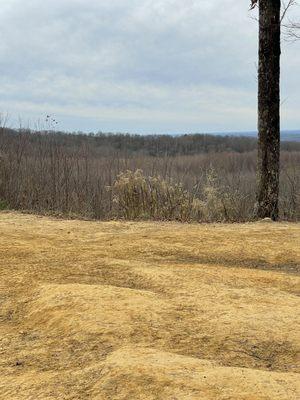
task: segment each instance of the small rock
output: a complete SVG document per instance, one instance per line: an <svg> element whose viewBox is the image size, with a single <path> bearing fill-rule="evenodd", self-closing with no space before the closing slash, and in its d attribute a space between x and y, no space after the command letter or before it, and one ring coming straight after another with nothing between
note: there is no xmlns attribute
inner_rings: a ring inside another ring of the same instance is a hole
<svg viewBox="0 0 300 400"><path fill-rule="evenodd" d="M16 360L15 366L23 366L24 364L24 362L19 360L17 362Z"/></svg>
<svg viewBox="0 0 300 400"><path fill-rule="evenodd" d="M260 223L273 223L274 222L271 218L267 217L265 218L264 218L258 221Z"/></svg>

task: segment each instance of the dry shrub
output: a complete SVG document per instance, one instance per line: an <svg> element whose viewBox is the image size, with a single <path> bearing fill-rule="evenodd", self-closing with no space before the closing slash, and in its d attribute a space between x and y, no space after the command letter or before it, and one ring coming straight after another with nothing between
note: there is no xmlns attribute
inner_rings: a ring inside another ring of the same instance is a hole
<svg viewBox="0 0 300 400"><path fill-rule="evenodd" d="M203 187L202 202L202 219L207 222L230 222L243 221L251 219L252 209L253 209L252 205L254 201L254 189L251 197L251 186L249 194L245 189L241 190L242 183L240 177L235 175L231 181L229 181L224 177L219 176L213 168L211 168L206 175L206 182ZM250 182L247 183L250 187Z"/></svg>
<svg viewBox="0 0 300 400"><path fill-rule="evenodd" d="M221 191L217 181L217 176L214 170L210 169L206 177L206 183L203 188L203 200L201 204L202 206L202 219L208 222L216 221L220 221L224 220L224 210Z"/></svg>
<svg viewBox="0 0 300 400"><path fill-rule="evenodd" d="M113 205L112 212L113 217L130 220L143 219L209 222L234 221L242 219L241 195L239 191L229 186L223 185L214 170L210 169L206 177L206 184L203 186L201 198L184 188L181 183L176 183L166 180L161 177L145 176L142 170L139 169L135 171L128 170L118 175L113 185L108 187L112 194Z"/></svg>
<svg viewBox="0 0 300 400"><path fill-rule="evenodd" d="M113 197L113 212L114 216L131 220L138 219L172 220L185 221L197 220L201 219L202 209L202 202L185 189L184 189L180 183L176 183L168 182L159 176L155 177L145 176L142 170L137 170L134 172L129 170L119 174L113 185L108 188L112 191Z"/></svg>

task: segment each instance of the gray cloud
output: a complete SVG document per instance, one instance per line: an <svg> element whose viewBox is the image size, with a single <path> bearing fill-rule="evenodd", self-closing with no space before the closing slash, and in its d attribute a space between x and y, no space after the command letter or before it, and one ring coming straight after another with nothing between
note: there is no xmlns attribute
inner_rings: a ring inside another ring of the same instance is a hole
<svg viewBox="0 0 300 400"><path fill-rule="evenodd" d="M68 130L103 130L147 132L209 131L254 129L256 124L256 89L257 29L255 21L251 20L247 11L247 2L226 1L172 0L65 0L29 0L25 3L20 0L6 0L0 11L0 110L33 122L51 112L60 122L60 128ZM283 54L283 127L296 128L300 126L299 63L299 44L290 45L285 44Z"/></svg>

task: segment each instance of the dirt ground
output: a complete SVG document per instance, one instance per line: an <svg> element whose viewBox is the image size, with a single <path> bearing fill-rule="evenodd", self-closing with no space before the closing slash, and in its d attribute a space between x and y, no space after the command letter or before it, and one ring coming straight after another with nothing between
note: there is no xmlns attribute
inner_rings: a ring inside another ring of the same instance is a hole
<svg viewBox="0 0 300 400"><path fill-rule="evenodd" d="M151 400L295 400L300 398L299 359L300 337L299 295L300 291L300 224L268 223L193 225L170 223L68 221L1 211L0 218L0 400L106 399Z"/></svg>

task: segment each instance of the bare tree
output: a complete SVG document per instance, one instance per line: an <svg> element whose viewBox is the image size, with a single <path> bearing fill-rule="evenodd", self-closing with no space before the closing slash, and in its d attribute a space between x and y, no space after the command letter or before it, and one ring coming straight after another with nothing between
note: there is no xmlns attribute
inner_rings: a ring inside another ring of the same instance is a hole
<svg viewBox="0 0 300 400"><path fill-rule="evenodd" d="M264 218L268 217L274 220L278 219L279 212L278 208L279 188L280 143L280 65L281 43L281 0L252 0L251 7L259 6L259 56L258 79L258 149L257 172L257 196L255 210L256 217L260 218Z"/></svg>
<svg viewBox="0 0 300 400"><path fill-rule="evenodd" d="M277 0L251 0L251 9L259 6L259 57L258 80L258 149L257 172L257 196L255 208L255 216L259 218L264 218L268 217L274 220L278 220L279 212L278 206L279 192L280 158L280 66L281 44L281 27L284 27L289 37L296 39L300 37L300 25L291 23L287 25L283 24L289 9L296 4L296 0L289 0L285 1Z"/></svg>

